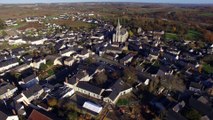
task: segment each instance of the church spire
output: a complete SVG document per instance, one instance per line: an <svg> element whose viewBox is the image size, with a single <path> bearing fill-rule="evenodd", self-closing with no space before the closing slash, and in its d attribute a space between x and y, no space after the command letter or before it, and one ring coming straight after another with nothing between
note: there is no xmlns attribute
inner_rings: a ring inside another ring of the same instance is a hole
<svg viewBox="0 0 213 120"><path fill-rule="evenodd" d="M118 17L118 21L117 25L120 26L120 21Z"/></svg>

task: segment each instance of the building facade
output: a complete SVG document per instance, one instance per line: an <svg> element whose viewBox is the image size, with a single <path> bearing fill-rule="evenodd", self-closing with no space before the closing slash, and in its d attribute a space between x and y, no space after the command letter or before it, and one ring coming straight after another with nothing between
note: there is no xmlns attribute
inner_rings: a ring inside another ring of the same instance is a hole
<svg viewBox="0 0 213 120"><path fill-rule="evenodd" d="M124 27L123 29L121 25L120 24L119 19L118 22L116 29L116 33L114 34L113 35L113 40L114 44L116 42L123 43L121 42L126 42L128 37L128 32Z"/></svg>

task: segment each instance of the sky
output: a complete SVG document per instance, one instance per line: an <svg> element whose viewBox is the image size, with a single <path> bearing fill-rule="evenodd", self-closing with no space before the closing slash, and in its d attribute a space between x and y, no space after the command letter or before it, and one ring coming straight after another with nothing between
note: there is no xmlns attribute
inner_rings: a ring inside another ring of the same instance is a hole
<svg viewBox="0 0 213 120"><path fill-rule="evenodd" d="M138 2L153 3L180 3L187 4L191 3L192 4L209 4L209 3L213 4L213 0L0 0L0 3L55 3L70 2Z"/></svg>

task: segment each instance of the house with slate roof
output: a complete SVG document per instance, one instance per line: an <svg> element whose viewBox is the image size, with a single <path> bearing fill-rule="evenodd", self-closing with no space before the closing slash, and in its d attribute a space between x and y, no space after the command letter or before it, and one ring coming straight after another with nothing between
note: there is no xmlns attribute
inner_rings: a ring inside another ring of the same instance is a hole
<svg viewBox="0 0 213 120"><path fill-rule="evenodd" d="M3 72L9 69L18 65L19 65L19 63L17 59L15 58L10 59L5 61L0 62L0 72Z"/></svg>
<svg viewBox="0 0 213 120"><path fill-rule="evenodd" d="M3 82L4 83L0 83L0 101L2 99L6 99L11 98L18 89L17 88L17 87L9 83Z"/></svg>
<svg viewBox="0 0 213 120"><path fill-rule="evenodd" d="M93 97L97 99L102 99L101 93L103 92L103 89L95 86L87 82L81 81L79 82L78 83L74 88L74 90L87 95Z"/></svg>
<svg viewBox="0 0 213 120"><path fill-rule="evenodd" d="M0 112L0 119L3 120L19 120L18 116L16 115L12 115L10 116L6 114L1 111Z"/></svg>
<svg viewBox="0 0 213 120"><path fill-rule="evenodd" d="M24 78L23 77L21 82L20 80L19 83L23 88L27 88L31 87L39 82L39 80L38 76L34 75L36 74L32 74L28 76Z"/></svg>
<svg viewBox="0 0 213 120"><path fill-rule="evenodd" d="M120 96L130 93L132 91L132 87L128 85L123 81L121 80L117 80L112 86L111 88L105 90L105 92L108 92L108 96L107 94L103 99L103 101L111 103L116 104L116 103Z"/></svg>
<svg viewBox="0 0 213 120"><path fill-rule="evenodd" d="M46 64L46 59L41 57L34 59L33 62L30 63L31 66L35 68L39 69L41 64L44 63L42 64Z"/></svg>
<svg viewBox="0 0 213 120"><path fill-rule="evenodd" d="M13 99L18 103L22 103L21 102L25 104L25 105L29 105L31 101L39 98L40 96L44 91L42 87L38 84L37 84L32 87L24 91Z"/></svg>

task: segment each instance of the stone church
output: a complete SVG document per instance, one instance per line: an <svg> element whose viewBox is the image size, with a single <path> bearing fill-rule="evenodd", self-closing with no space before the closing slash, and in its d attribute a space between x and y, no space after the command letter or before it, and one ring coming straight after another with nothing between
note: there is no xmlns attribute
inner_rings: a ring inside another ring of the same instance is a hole
<svg viewBox="0 0 213 120"><path fill-rule="evenodd" d="M128 37L128 31L124 28L122 28L121 24L120 26L120 22L118 19L118 23L116 28L116 32L117 33L113 34L113 43L119 42L118 43L126 42Z"/></svg>

